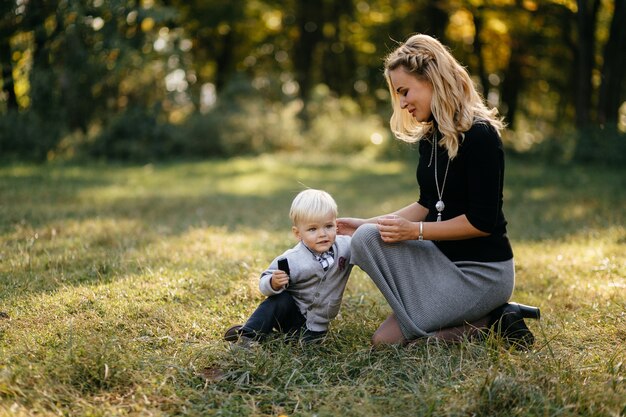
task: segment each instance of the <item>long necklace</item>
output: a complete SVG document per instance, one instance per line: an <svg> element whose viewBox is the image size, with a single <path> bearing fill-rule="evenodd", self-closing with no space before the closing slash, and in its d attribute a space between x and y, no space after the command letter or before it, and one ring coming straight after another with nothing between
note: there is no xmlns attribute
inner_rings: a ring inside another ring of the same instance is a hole
<svg viewBox="0 0 626 417"><path fill-rule="evenodd" d="M440 190L438 179L437 159L437 149L438 145L436 133L436 130L433 137L433 154L431 157L434 155L434 172L436 188L438 197L438 201L436 202L435 207L437 211L437 222L441 221L442 212L445 208L445 205L442 199L443 194L446 183L450 161L449 157L447 164L442 185Z"/></svg>

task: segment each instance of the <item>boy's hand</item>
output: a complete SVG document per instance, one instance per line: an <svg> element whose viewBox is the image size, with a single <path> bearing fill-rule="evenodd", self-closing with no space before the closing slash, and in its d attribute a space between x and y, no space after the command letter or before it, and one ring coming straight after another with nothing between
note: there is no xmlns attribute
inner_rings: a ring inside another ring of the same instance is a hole
<svg viewBox="0 0 626 417"><path fill-rule="evenodd" d="M356 218L337 218L337 231L339 235L343 235L352 236L358 227L365 223L364 219Z"/></svg>
<svg viewBox="0 0 626 417"><path fill-rule="evenodd" d="M287 285L289 281L289 277L284 271L280 270L275 270L272 275L271 278L270 282L271 286L274 291L277 291L283 288Z"/></svg>

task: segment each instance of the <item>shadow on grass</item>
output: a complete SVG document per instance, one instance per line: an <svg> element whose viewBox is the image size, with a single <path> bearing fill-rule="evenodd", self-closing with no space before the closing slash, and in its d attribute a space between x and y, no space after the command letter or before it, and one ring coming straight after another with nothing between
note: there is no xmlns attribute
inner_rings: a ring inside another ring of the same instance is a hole
<svg viewBox="0 0 626 417"><path fill-rule="evenodd" d="M0 190L12 203L1 208L0 227L4 265L0 271L15 292L49 291L60 285L77 285L108 281L141 271L148 264L128 268L127 259L161 243L186 237L190 230L200 230L211 235L216 228L227 234L255 232L273 234L290 231L288 212L294 194L307 187L325 189L335 196L342 216L368 217L393 211L419 198L412 164L405 162L366 162L355 160L335 160L321 163L306 158L266 157L221 161L187 162L140 166L17 166L0 169ZM508 163L505 196L505 210L513 243L563 238L581 231L581 227L600 230L624 225L623 208L626 202L623 173L617 170L551 166L512 160ZM58 274L64 279L39 279L46 275ZM11 291L0 292L0 299L7 297ZM146 256L143 263L156 261Z"/></svg>
<svg viewBox="0 0 626 417"><path fill-rule="evenodd" d="M556 240L564 239L569 236L594 231L601 232L608 229L622 227L626 222L626 214L622 208L626 205L626 194L624 190L626 179L623 170L596 166L557 166L513 160L507 167L507 176L505 186L505 213L509 222L509 234L513 241L531 242L551 239Z"/></svg>
<svg viewBox="0 0 626 417"><path fill-rule="evenodd" d="M10 167L0 171L0 189L10 196L11 204L1 208L0 227L3 264L0 268L0 275L7 286L0 293L0 300L11 296L53 291L60 286L104 283L141 273L162 263L156 248L163 245L174 246L173 250L186 250L185 246L175 247L175 243L190 236L202 244L214 246L198 255L216 259L216 263L229 265L230 259L220 254L229 241L207 242L206 236L217 233L226 235L255 233L288 236L291 227L288 214L291 201L298 192L307 187L327 188L345 206L360 207L358 194L362 192L364 182L379 193L397 178L398 164L383 167L352 166L348 169L339 164L273 162L270 158L167 164L161 166L114 166L72 167L50 166ZM375 209L375 199L371 198L364 203ZM239 258L238 264L247 261Z"/></svg>

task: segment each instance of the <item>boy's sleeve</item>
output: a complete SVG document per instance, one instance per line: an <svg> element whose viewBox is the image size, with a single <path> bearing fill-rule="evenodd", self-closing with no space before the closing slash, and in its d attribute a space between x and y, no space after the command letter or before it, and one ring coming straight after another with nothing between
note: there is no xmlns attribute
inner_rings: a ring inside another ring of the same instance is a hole
<svg viewBox="0 0 626 417"><path fill-rule="evenodd" d="M351 241L352 237L350 236L340 235L342 236L338 236L344 241L343 244L344 248L343 249L343 256L347 257L346 258L349 263L351 259Z"/></svg>

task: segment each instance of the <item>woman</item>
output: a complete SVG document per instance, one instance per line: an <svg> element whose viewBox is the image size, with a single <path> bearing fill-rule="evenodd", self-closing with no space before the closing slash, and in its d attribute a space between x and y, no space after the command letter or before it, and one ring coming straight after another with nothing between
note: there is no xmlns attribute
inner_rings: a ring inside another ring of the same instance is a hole
<svg viewBox="0 0 626 417"><path fill-rule="evenodd" d="M513 345L528 348L535 340L524 322L523 317L539 318L538 308L508 302L514 287L514 265L512 249L506 234L506 221L502 210L503 196L504 157L500 133L504 126L495 109L487 108L467 72L441 43L430 36L418 34L410 37L385 59L385 75L392 98L393 114L389 123L396 137L407 142L418 142L420 155L416 175L420 192L419 200L390 214L366 219L338 218L338 233L352 235L352 261L370 276L386 298L393 311L371 338L374 345L404 343L422 337L433 336L448 340L457 340L472 334L473 330L491 327Z"/></svg>

